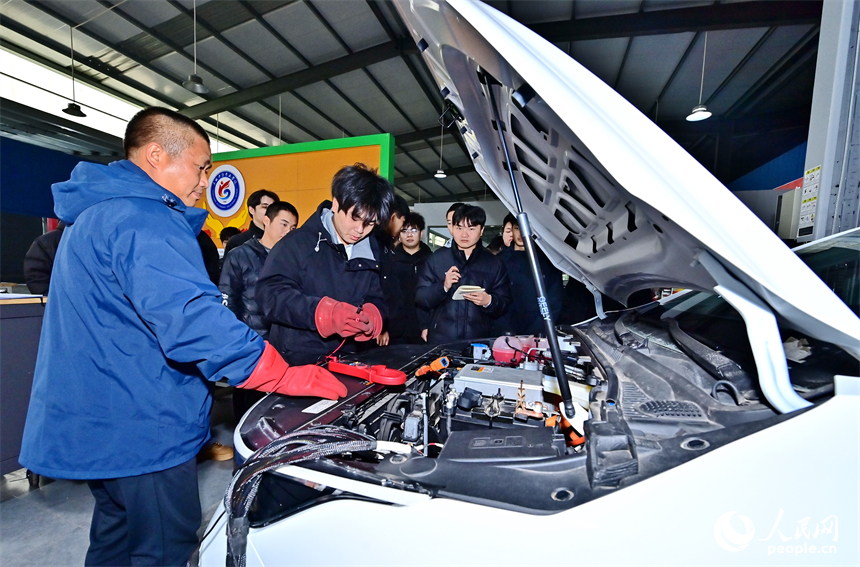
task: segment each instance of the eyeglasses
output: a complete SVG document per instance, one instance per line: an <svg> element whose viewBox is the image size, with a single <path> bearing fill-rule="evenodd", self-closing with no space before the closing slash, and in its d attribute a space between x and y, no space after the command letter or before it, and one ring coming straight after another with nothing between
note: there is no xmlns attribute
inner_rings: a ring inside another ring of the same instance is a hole
<svg viewBox="0 0 860 567"><path fill-rule="evenodd" d="M419 229L415 228L404 228L400 230L401 234L407 233L405 234L414 234L420 232Z"/></svg>

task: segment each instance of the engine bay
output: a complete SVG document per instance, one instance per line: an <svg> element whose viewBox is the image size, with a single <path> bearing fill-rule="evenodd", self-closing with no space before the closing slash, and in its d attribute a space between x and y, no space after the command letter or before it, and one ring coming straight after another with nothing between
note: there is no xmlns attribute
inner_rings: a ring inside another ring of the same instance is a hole
<svg viewBox="0 0 860 567"><path fill-rule="evenodd" d="M244 444L253 452L293 432L330 425L375 440L376 450L345 453L302 463L303 467L386 486L537 514L558 512L640 481L784 419L762 402L743 371L715 378L683 352L666 330L644 336L628 313L566 329L558 335L576 414L570 421L558 410L561 398L545 339L530 337L502 337L489 341L453 343L429 349L419 345L404 345L352 354L337 363L364 366L382 365L401 371L405 378L403 385L380 384L334 372L347 386L349 395L337 401L270 395L248 412L238 430ZM278 517L292 507L284 504L281 487L273 491ZM283 480L271 475L261 486L261 496ZM717 387L718 383L732 380L728 387ZM326 498L351 496L326 494Z"/></svg>

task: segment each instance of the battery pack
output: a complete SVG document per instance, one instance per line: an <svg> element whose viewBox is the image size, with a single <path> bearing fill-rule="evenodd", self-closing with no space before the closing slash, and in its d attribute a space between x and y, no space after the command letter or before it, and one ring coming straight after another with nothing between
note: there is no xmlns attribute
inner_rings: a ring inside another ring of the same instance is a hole
<svg viewBox="0 0 860 567"><path fill-rule="evenodd" d="M458 392L463 392L466 387L479 391L486 396L495 396L500 390L505 399L516 401L521 382L525 393L525 403L530 406L535 401L543 401L543 376L542 372L507 367L469 364L459 371L454 380L454 386Z"/></svg>

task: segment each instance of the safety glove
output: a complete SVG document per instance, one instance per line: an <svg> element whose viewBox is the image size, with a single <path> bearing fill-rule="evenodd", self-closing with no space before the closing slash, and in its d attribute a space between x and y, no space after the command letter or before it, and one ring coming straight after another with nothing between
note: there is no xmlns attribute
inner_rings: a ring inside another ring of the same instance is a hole
<svg viewBox="0 0 860 567"><path fill-rule="evenodd" d="M381 334L383 326L383 322L381 314L378 308L373 303L364 303L361 307L362 313L365 314L369 322L366 330L355 335L355 340L361 342L375 339Z"/></svg>
<svg viewBox="0 0 860 567"><path fill-rule="evenodd" d="M345 302L340 302L326 296L321 299L315 310L315 321L317 329L322 337L328 337L335 334L345 337L349 337L370 332L370 320L363 310Z"/></svg>
<svg viewBox="0 0 860 567"><path fill-rule="evenodd" d="M267 392L271 392L293 396L303 396L320 397L334 400L347 395L347 388L327 370L321 367L313 365L291 366L285 361L277 350L266 341L266 347L251 376L236 387L244 389L252 389Z"/></svg>

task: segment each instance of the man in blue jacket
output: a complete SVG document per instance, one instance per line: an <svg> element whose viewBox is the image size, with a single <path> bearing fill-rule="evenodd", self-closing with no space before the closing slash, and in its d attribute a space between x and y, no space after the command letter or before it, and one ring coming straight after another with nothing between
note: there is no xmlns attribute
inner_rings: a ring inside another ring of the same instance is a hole
<svg viewBox="0 0 860 567"><path fill-rule="evenodd" d="M196 533L201 521L195 457L209 436L210 393L205 382L226 378L231 385L286 394L336 398L346 394L346 388L329 373L318 368L288 366L276 351L221 304L220 293L207 276L196 237L208 213L194 206L206 189L211 160L208 135L197 123L165 108L149 108L138 113L128 124L124 144L127 159L106 166L83 162L75 168L70 181L53 185L55 212L68 226L56 256L51 287L51 299L46 308L20 463L36 473L55 478L86 479L95 499L86 565L185 565L197 543Z"/></svg>

